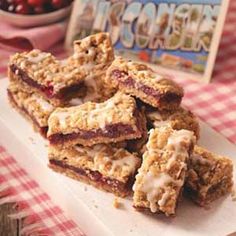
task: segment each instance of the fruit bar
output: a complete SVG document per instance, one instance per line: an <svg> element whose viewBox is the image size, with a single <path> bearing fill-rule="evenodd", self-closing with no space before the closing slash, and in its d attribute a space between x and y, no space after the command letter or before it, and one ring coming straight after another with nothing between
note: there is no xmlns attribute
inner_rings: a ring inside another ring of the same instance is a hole
<svg viewBox="0 0 236 236"><path fill-rule="evenodd" d="M168 126L175 130L186 129L194 132L195 136L199 139L199 135L200 129L198 121L196 117L192 112L181 107L178 108L178 109L170 111L162 110L162 111L155 109L151 108L146 110L146 115L148 122L149 125L153 128L157 128L163 126Z"/></svg>
<svg viewBox="0 0 236 236"><path fill-rule="evenodd" d="M53 112L49 118L48 125L49 125L48 138L52 145L60 145L69 146L79 144L90 146L100 143L105 143L118 142L129 139L141 138L142 134L142 118L136 107L136 103L134 99L128 95L118 92L113 97L102 103L87 102L81 105L67 108L58 108Z"/></svg>
<svg viewBox="0 0 236 236"><path fill-rule="evenodd" d="M14 86L10 86L8 89L8 97L11 104L22 114L31 121L35 129L36 130L40 132L42 136L46 137L46 135L48 128L48 118L55 108L49 103L40 96L36 94L32 93L33 94L14 89Z"/></svg>
<svg viewBox="0 0 236 236"><path fill-rule="evenodd" d="M168 127L163 127L150 130L150 136L147 145L147 150L143 156L143 162L137 174L135 183L133 187L134 193L133 200L133 204L135 208L142 211L145 210L150 210L152 213L161 212L168 216L175 214L176 206L184 184L187 168L187 163L195 141L195 137L191 131L183 130L176 131Z"/></svg>
<svg viewBox="0 0 236 236"><path fill-rule="evenodd" d="M114 59L114 54L112 44L108 33L97 33L99 34L92 35L85 38L81 40L78 40L74 42L74 54L68 59L68 63L77 66L85 68L87 72L91 73L103 73L105 68L107 68L111 63Z"/></svg>
<svg viewBox="0 0 236 236"><path fill-rule="evenodd" d="M150 68L143 64L126 60L119 57L114 60L112 64L109 68L106 75L106 81L115 87L124 92L135 96L151 106L159 108L160 110L165 109L172 110L170 109L175 109L180 105L182 98L184 94L183 89L171 80L166 78L166 76L160 75L156 73Z"/></svg>
<svg viewBox="0 0 236 236"><path fill-rule="evenodd" d="M231 160L225 157L217 155L201 147L196 145L190 159L190 163L188 172L188 176L186 182L185 191L186 189L186 194L192 198L194 202L195 202L201 206L204 206L224 195L230 192L232 188L233 184L233 165Z"/></svg>
<svg viewBox="0 0 236 236"><path fill-rule="evenodd" d="M82 83L85 77L85 73L80 69L68 64L62 63L58 61L49 53L42 52L38 50L33 50L29 52L17 53L11 57L9 65L9 77L11 82L17 84L20 90L22 90L39 93L46 99L56 106L64 104L66 101L75 95L77 96Z"/></svg>
<svg viewBox="0 0 236 236"><path fill-rule="evenodd" d="M137 157L124 149L112 147L104 144L100 144L92 147L75 146L67 149L57 147L49 146L49 167L56 171L64 174L70 177L92 185L98 188L115 194L119 196L124 197L131 193L135 174L140 165L141 160Z"/></svg>

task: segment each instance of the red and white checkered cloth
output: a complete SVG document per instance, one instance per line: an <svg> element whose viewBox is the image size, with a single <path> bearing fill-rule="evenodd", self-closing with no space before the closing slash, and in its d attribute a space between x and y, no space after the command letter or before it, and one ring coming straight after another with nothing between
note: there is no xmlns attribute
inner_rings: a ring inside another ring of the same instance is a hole
<svg viewBox="0 0 236 236"><path fill-rule="evenodd" d="M71 220L66 218L60 208L54 204L46 193L42 191L38 184L21 168L13 157L9 155L5 149L0 146L0 204L9 203L17 203L17 213L10 216L13 219L24 218L23 225L24 225L21 234L26 233L26 235L63 235L80 236L84 235L75 223Z"/></svg>
<svg viewBox="0 0 236 236"><path fill-rule="evenodd" d="M191 110L214 129L222 134L232 142L236 144L236 67L235 63L236 55L236 1L231 1L230 6L218 55L212 81L210 84L202 84L195 81L178 79L177 81L185 88L185 97L182 103ZM29 210L36 220L40 225L39 229L37 223L28 226L30 230L44 230L50 235L80 235L82 234L78 227L70 220L66 219L59 207L55 206L47 194L42 191L34 180L31 179L24 170L19 167L14 158L8 155L4 148L0 147L0 197L10 187L13 192L5 195L10 197L4 201L10 201L14 202L19 198L26 201L23 205L27 216ZM0 73L4 71L7 60L4 56L10 54L0 49ZM62 54L61 45L55 48L56 55ZM4 202L0 198L0 204Z"/></svg>

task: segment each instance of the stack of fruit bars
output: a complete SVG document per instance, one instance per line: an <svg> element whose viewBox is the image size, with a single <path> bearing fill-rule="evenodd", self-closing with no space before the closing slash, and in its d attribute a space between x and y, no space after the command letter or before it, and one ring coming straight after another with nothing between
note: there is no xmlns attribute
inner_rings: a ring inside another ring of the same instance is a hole
<svg viewBox="0 0 236 236"><path fill-rule="evenodd" d="M74 54L62 62L57 61L52 55L35 50L28 53L17 54L11 58L9 66L10 85L8 89L9 98L12 104L32 121L37 128L46 135L49 142L48 158L50 168L77 180L90 184L100 189L113 193L118 196L125 197L133 192L133 205L135 209L155 213L161 212L168 216L175 214L178 203L183 191L196 203L203 206L230 192L233 184L232 176L233 168L232 162L228 158L218 156L203 148L196 145L200 135L200 129L198 121L194 114L181 106L182 99L184 95L184 90L167 76L158 73L146 65L119 57L115 58L111 41L107 33L99 33L74 42Z"/></svg>
<svg viewBox="0 0 236 236"><path fill-rule="evenodd" d="M8 76L10 80L10 84L8 88L8 96L11 103L19 112L31 121L35 130L40 132L45 138L48 128L48 120L49 116L56 107L61 107L77 105L89 100L101 101L110 96L115 92L106 88L105 84L101 82L102 74L101 72L98 76L91 74L91 70L85 70L86 64L84 61L83 66L78 62L77 64L73 62L71 58L61 61L58 60L49 53L42 52L38 50L33 50L29 52L18 53L9 59ZM90 65L90 69L105 62L104 60L107 59L106 64L108 65L114 59L113 50L111 53L111 47L108 34L102 33L90 38L94 42L93 49L96 46L94 40L96 39L103 47L107 46L109 50L103 52L105 58L102 62L98 61L96 64L92 65L91 61L93 61L97 55L95 52L92 59L90 56L90 60L86 62ZM104 91L104 93L98 94L98 90ZM79 44L80 40L75 43Z"/></svg>
<svg viewBox="0 0 236 236"><path fill-rule="evenodd" d="M18 53L11 57L8 69L8 75L10 80L10 84L8 90L8 94L11 104L33 123L33 126L44 136L46 136L47 128L47 120L52 111L58 106L64 106L68 101L68 100L77 95L85 77L85 73L74 66L64 65L49 53L42 52L38 50L33 50L29 52Z"/></svg>
<svg viewBox="0 0 236 236"><path fill-rule="evenodd" d="M119 196L125 196L130 193L134 178L141 161L137 155L130 152L121 147L119 143L128 140L139 138L142 136L142 117L137 109L135 100L130 96L119 92L103 103L88 102L81 105L68 108L57 108L51 115L48 122L49 127L48 138L50 142L49 153L49 157L50 167L55 170L63 173L77 179L82 180L97 187L113 193Z"/></svg>

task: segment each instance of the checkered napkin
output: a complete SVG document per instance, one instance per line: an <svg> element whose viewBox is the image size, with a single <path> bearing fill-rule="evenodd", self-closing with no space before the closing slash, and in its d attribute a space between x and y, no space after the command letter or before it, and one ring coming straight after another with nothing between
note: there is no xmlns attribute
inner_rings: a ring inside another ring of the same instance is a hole
<svg viewBox="0 0 236 236"><path fill-rule="evenodd" d="M73 221L65 217L61 209L53 203L47 194L41 190L38 184L33 180L28 175L7 152L4 148L0 146L0 204L9 203L16 203L16 213L10 215L11 218L16 219L23 219L23 227L20 234L33 235L56 235L80 236L84 235Z"/></svg>
<svg viewBox="0 0 236 236"><path fill-rule="evenodd" d="M236 67L235 63L236 53L236 1L231 1L230 6L230 10L227 15L226 23L217 59L212 81L210 84L202 84L191 80L175 79L185 88L185 97L182 103L217 131L236 144ZM70 220L66 219L59 207L55 206L46 193L41 190L35 181L30 178L24 170L19 167L14 158L8 155L5 149L0 146L0 197L5 196L0 199L0 204L7 202L17 202L19 207L19 213L12 216L14 218L26 216L26 225L24 230L30 232L43 232L47 235L73 235L80 236L82 234L78 227ZM10 53L0 48L0 73L6 71L6 64ZM62 55L61 44L54 51L56 55Z"/></svg>

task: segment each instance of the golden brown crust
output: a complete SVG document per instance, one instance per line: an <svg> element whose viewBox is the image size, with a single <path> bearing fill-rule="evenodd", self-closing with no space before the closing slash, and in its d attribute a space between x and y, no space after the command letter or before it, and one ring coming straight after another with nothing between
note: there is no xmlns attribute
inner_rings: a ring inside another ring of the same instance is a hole
<svg viewBox="0 0 236 236"><path fill-rule="evenodd" d="M34 93L26 93L28 92L17 90L19 89L13 85L15 84L11 84L8 89L8 92L14 100L16 104L19 108L24 110L32 117L33 117L40 127L44 127L48 126L48 118L55 108L54 106L53 106L45 100L40 96Z"/></svg>
<svg viewBox="0 0 236 236"><path fill-rule="evenodd" d="M49 149L49 159L64 160L66 157L66 163L75 167L87 168L101 173L105 176L116 179L124 183L128 181L129 177L135 173L140 164L140 159L135 155L130 153L122 148L117 148L110 145L103 144L99 144L91 147L85 147L80 145L64 149L60 147L50 146Z"/></svg>
<svg viewBox="0 0 236 236"><path fill-rule="evenodd" d="M72 65L81 66L86 69L89 74L92 73L96 73L107 68L114 59L114 53L112 44L108 33L105 33L101 32L103 33L98 33L87 37L81 40L78 40L74 42L74 54L68 59L68 63Z"/></svg>
<svg viewBox="0 0 236 236"><path fill-rule="evenodd" d="M82 70L73 66L69 64L64 64L59 61L53 56L49 53L42 52L35 49L29 52L17 53L10 58L9 65L13 64L25 71L30 78L38 83L38 84L48 86L48 84L52 85L56 91L62 88L70 85L76 83L83 81L85 75Z"/></svg>
<svg viewBox="0 0 236 236"><path fill-rule="evenodd" d="M198 120L196 116L190 111L180 106L177 110L173 110L169 111L163 110L162 111L158 110L150 109L146 111L146 115L148 122L153 128L157 128L163 126L168 126L176 130L186 129L194 132L195 135L198 140L199 138L200 132L200 128Z"/></svg>
<svg viewBox="0 0 236 236"><path fill-rule="evenodd" d="M188 172L188 176L186 182L186 191L187 195L191 197L195 202L201 206L204 206L224 195L230 192L232 188L233 184L233 165L231 160L226 157L220 156L213 153L209 151L202 147L196 145L190 159L190 163Z"/></svg>
<svg viewBox="0 0 236 236"><path fill-rule="evenodd" d="M62 171L66 173L66 175L68 171L69 173L73 172L73 175L78 177L82 174L76 174L76 169L89 170L93 172L99 172L102 176L104 178L117 181L122 184L123 187L130 187L131 181L133 179L138 167L139 167L141 161L138 157L122 148L117 148L107 145L102 144L100 145L96 145L92 147L88 147L78 146L72 147L65 149L57 147L49 146L49 162L54 160L61 162L64 167ZM90 183L93 182L94 186L102 187L101 183L92 177L92 179L88 176L84 178ZM113 192L112 187L108 188L107 189L105 185L105 190ZM119 195L118 187L115 192ZM51 164L55 166L52 162ZM128 193L131 189L129 191L126 189ZM120 193L121 195L125 193ZM72 167L71 169L68 167Z"/></svg>
<svg viewBox="0 0 236 236"><path fill-rule="evenodd" d="M66 169L57 165L53 164L48 164L49 167L56 172L67 176L71 178L93 186L100 190L106 191L107 192L111 192L117 196L119 197L123 197L123 198L128 196L131 194L131 190L129 189L124 189L124 191L120 191L117 189L107 185L101 184L100 182L96 182L90 179L85 176L79 174L69 169Z"/></svg>
<svg viewBox="0 0 236 236"><path fill-rule="evenodd" d="M111 98L103 103L98 103L88 102L78 106L66 108L57 108L50 116L48 122L49 129L48 133L48 137L52 144L54 139L61 144L68 146L79 144L90 146L97 143L102 143L119 142L128 139L140 138L142 134L136 110L136 103L134 99L128 95L123 94L119 92ZM92 132L91 138L86 138L88 132ZM74 135L73 139L67 137L70 135ZM59 141L57 138L58 135L62 136ZM125 131L121 131L122 128Z"/></svg>
<svg viewBox="0 0 236 236"><path fill-rule="evenodd" d="M162 75L158 74L146 65L136 62L126 60L120 57L117 57L107 71L106 76L106 81L114 87L120 90L130 94L139 98L144 102L160 109L176 109L179 105L184 94L181 87L171 80Z"/></svg>
<svg viewBox="0 0 236 236"><path fill-rule="evenodd" d="M147 150L143 156L143 162L138 172L135 183L133 187L134 192L133 203L134 207L141 209L149 208L154 213L159 211L165 213L167 216L175 214L176 205L184 183L187 167L187 162L191 151L195 142L195 138L193 132L185 130L176 131L168 127L158 128L151 130L149 140L147 144Z"/></svg>

